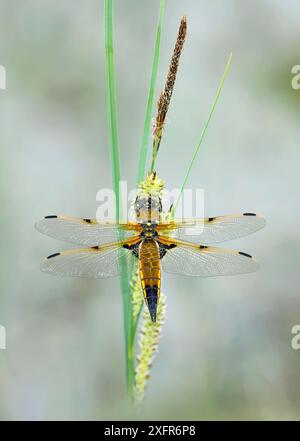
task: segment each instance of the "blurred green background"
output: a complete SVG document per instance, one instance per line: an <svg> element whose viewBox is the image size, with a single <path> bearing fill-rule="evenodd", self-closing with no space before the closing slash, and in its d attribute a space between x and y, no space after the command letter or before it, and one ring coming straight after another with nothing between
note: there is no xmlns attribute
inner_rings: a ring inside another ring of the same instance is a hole
<svg viewBox="0 0 300 441"><path fill-rule="evenodd" d="M267 218L267 227L253 236L228 245L253 254L261 263L259 273L227 278L203 279L164 275L163 285L168 301L167 317L159 352L153 367L146 400L138 418L150 419L298 419L300 415L300 352L291 348L291 327L300 323L299 270L299 228L300 92L291 88L291 67L300 63L299 46L300 5L298 1L258 0L243 2L236 0L167 0L157 93L162 89L181 14L188 15L188 35L157 166L160 175L171 189L180 185L210 106L229 53L233 50L233 62L204 144L189 183L190 187L205 188L205 212L207 216L252 211L261 213ZM111 186L106 108L102 1L0 0L0 63L6 67L7 91L0 90L1 188L1 258L0 323L7 329L7 350L0 350L0 419L121 419L134 418L126 409L123 340L122 303L118 279L100 280L56 278L40 273L38 268L41 257L69 246L34 231L34 222L45 215L56 213L93 218L98 204L95 200L98 189ZM117 84L123 179L127 179L129 187L134 185L147 96L159 1L115 0L115 33Z"/></svg>

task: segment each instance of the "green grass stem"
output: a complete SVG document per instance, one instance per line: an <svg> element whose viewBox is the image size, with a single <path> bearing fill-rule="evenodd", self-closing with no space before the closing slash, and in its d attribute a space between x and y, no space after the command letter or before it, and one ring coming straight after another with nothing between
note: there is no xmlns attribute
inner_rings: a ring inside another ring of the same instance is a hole
<svg viewBox="0 0 300 441"><path fill-rule="evenodd" d="M224 71L219 85L212 105L207 119L203 127L200 137L199 141L195 149L190 163L186 174L184 180L180 189L180 192L172 211L174 215L186 184L190 175L192 168L195 163L195 161L201 146L204 140L206 132L210 122L221 93L227 74L229 70L232 58L232 51L230 54Z"/></svg>
<svg viewBox="0 0 300 441"><path fill-rule="evenodd" d="M156 38L151 73L148 97L144 122L143 133L140 151L137 180L137 186L144 179L145 175L149 140L151 128L156 79L157 77L158 67L160 48L162 28L165 6L165 0L160 0L159 8L159 12L156 33ZM139 320L143 307L143 303L142 301L138 314L134 318L132 312L132 306L130 313L128 340L128 371L130 394L132 396L135 370L134 364L135 346L135 338ZM131 278L132 284L140 283L137 272L137 270L134 266L131 273Z"/></svg>
<svg viewBox="0 0 300 441"><path fill-rule="evenodd" d="M121 216L120 207L120 192L119 183L121 174L120 165L120 156L118 136L117 108L116 101L116 91L115 78L114 57L113 34L113 0L104 0L104 18L105 40L106 83L108 110L109 140L111 161L112 165L113 188L116 196L116 220L119 221ZM126 261L121 263L121 286L123 302L124 327L125 339L125 359L126 367L127 389L130 396L134 377L134 372L132 368L134 361L129 351L130 332L131 302L131 295L128 277Z"/></svg>
<svg viewBox="0 0 300 441"><path fill-rule="evenodd" d="M143 134L140 152L137 182L138 184L143 180L145 176L147 157L148 144L149 140L152 118L153 112L153 108L155 89L155 85L157 77L160 48L162 27L165 7L165 0L160 0L158 23L157 22L156 39L150 81L149 89L148 98L144 123Z"/></svg>

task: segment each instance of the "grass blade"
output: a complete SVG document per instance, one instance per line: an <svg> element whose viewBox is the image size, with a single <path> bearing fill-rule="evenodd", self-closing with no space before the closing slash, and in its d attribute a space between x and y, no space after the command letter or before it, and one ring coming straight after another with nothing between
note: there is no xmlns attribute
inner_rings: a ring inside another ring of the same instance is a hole
<svg viewBox="0 0 300 441"><path fill-rule="evenodd" d="M228 73L232 58L232 53L230 53L225 69L223 74L215 97L208 116L201 133L199 142L195 149L195 150L188 168L187 172L180 190L180 193L174 206L172 212L174 214L177 207L182 194L189 177L199 151L202 144L204 140L206 132L213 114L217 103L226 78Z"/></svg>
<svg viewBox="0 0 300 441"><path fill-rule="evenodd" d="M161 35L163 20L165 5L165 0L160 0L159 15L156 34L156 38L152 68L151 75L148 98L144 123L142 142L140 152L139 162L138 169L138 175L137 182L138 184L144 179L145 175L147 156L147 151L148 143L150 132L153 109L155 86L157 75L159 58L160 48Z"/></svg>
<svg viewBox="0 0 300 441"><path fill-rule="evenodd" d="M108 107L109 138L112 167L113 185L116 197L116 217L119 222L120 216L120 195L119 191L120 171L120 158L118 137L116 100L114 64L113 30L113 13L112 8L113 10L112 0L105 0L105 50L106 72L106 83Z"/></svg>
<svg viewBox="0 0 300 441"><path fill-rule="evenodd" d="M158 21L157 23L156 38L153 59L150 82L143 132L138 168L137 185L144 179L146 170L148 142L150 134L152 116L154 99L155 87L157 77L162 28L165 6L165 0L160 0ZM132 396L135 371L134 362L134 351L135 337L139 320L143 306L143 299L141 303L138 307L138 311L134 311L133 309L135 305L131 302L131 309L127 312L130 318L128 324L129 329L128 336L127 356L128 360L128 385L130 396ZM130 300L134 297L134 293L141 291L139 276L134 265L131 274L131 291L129 295Z"/></svg>
<svg viewBox="0 0 300 441"><path fill-rule="evenodd" d="M116 198L116 218L118 222L121 216L120 207L120 191L119 184L121 172L120 169L120 156L118 135L117 111L114 60L113 31L113 0L104 0L104 18L105 42L106 85L108 108L109 138L110 151L112 166L113 187ZM131 373L129 352L130 330L131 304L131 294L129 284L126 264L121 264L121 286L123 301L124 329L125 337L125 356L127 385L128 393L131 394L134 371Z"/></svg>

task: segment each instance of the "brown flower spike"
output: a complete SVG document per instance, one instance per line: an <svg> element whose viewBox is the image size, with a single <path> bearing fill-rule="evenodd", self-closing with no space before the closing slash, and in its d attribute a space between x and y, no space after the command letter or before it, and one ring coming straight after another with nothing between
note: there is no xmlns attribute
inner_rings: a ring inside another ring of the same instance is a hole
<svg viewBox="0 0 300 441"><path fill-rule="evenodd" d="M181 19L176 42L173 53L170 63L166 82L164 90L161 93L158 101L157 110L157 114L155 120L153 134L153 156L154 162L158 152L162 136L164 126L169 106L173 91L177 73L180 59L186 36L187 28L187 23L186 18L184 15ZM153 167L154 163L152 161Z"/></svg>

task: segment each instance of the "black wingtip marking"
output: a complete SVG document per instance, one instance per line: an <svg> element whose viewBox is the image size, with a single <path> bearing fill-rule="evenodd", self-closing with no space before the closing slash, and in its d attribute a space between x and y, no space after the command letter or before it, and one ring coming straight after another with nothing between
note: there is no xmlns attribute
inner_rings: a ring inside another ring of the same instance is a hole
<svg viewBox="0 0 300 441"><path fill-rule="evenodd" d="M99 250L99 246L94 246L90 248L93 248L91 249Z"/></svg>
<svg viewBox="0 0 300 441"><path fill-rule="evenodd" d="M256 216L256 214L254 213L243 213L244 216Z"/></svg>
<svg viewBox="0 0 300 441"><path fill-rule="evenodd" d="M244 252L239 252L239 254L245 256L249 258L253 258L252 257L251 255Z"/></svg>
<svg viewBox="0 0 300 441"><path fill-rule="evenodd" d="M200 249L207 249L208 247L209 246L201 245L200 244Z"/></svg>
<svg viewBox="0 0 300 441"><path fill-rule="evenodd" d="M83 219L83 221L87 223L91 223L91 219Z"/></svg>
<svg viewBox="0 0 300 441"><path fill-rule="evenodd" d="M53 258L60 255L60 253L55 253L53 254L48 256L47 259Z"/></svg>
<svg viewBox="0 0 300 441"><path fill-rule="evenodd" d="M211 217L207 219L209 220L207 221L211 222L216 219L214 218L216 217Z"/></svg>
<svg viewBox="0 0 300 441"><path fill-rule="evenodd" d="M44 217L46 218L44 219L53 219L59 217L56 215L49 215Z"/></svg>

